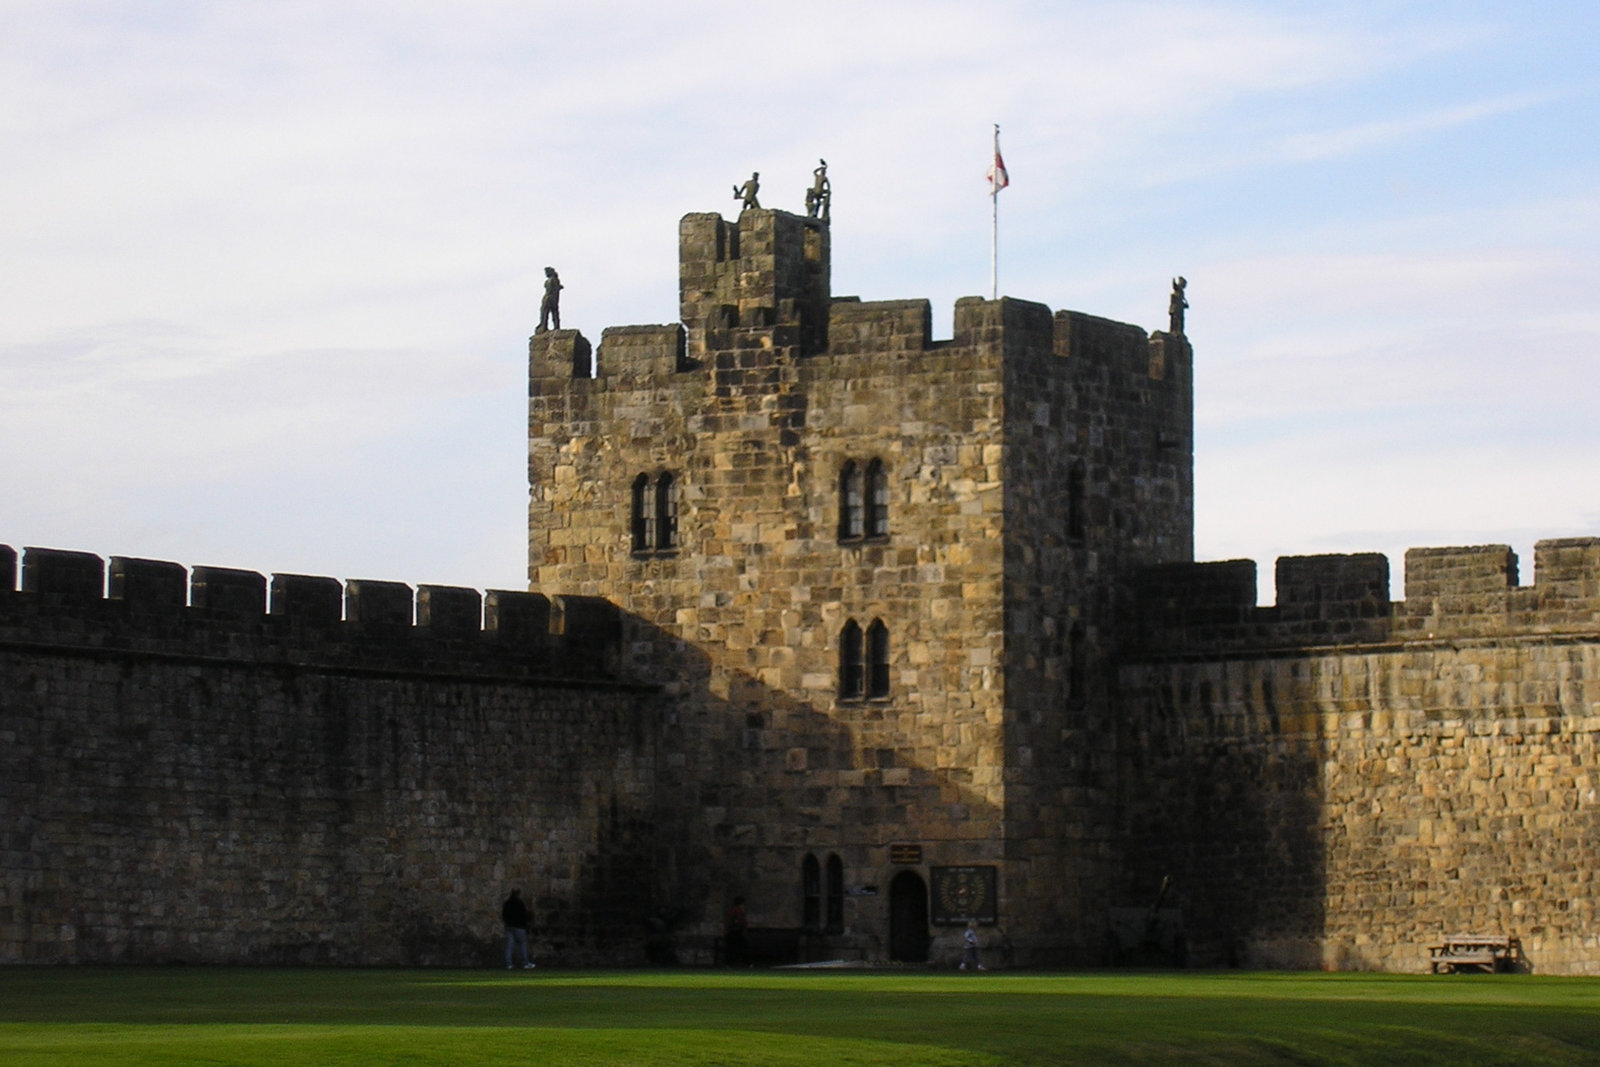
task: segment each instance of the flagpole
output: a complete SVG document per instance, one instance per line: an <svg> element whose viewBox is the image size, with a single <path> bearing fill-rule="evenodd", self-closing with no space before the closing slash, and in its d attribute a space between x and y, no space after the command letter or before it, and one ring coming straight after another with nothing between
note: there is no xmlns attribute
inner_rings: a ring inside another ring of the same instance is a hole
<svg viewBox="0 0 1600 1067"><path fill-rule="evenodd" d="M998 234L997 211L999 184L999 175L994 168L999 159L998 133L1000 127L995 123L993 137L993 161L991 168L991 299L997 299L997 267Z"/></svg>

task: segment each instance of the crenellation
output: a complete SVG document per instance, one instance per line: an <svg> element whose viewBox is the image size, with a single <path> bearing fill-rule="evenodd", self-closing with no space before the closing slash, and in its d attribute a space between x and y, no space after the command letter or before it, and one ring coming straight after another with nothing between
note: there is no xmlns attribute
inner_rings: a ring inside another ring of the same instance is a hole
<svg viewBox="0 0 1600 1067"><path fill-rule="evenodd" d="M1515 553L1506 544L1463 547L1415 548L1407 551L1405 559L1405 599L1421 603L1429 598L1452 597L1471 597L1482 594L1499 595L1518 585L1518 562Z"/></svg>
<svg viewBox="0 0 1600 1067"><path fill-rule="evenodd" d="M1600 601L1600 538L1569 538L1539 541L1535 546L1535 588L1541 604L1557 601Z"/></svg>
<svg viewBox="0 0 1600 1067"><path fill-rule="evenodd" d="M867 301L852 300L833 300L830 306L828 334L830 355L848 355L866 352L923 352L932 345L932 325L931 304L928 300Z"/></svg>
<svg viewBox="0 0 1600 1067"><path fill-rule="evenodd" d="M105 587L105 563L100 556L85 552L33 547L23 549L21 573L21 591L37 596L42 602L66 604L84 604L98 602L103 598Z"/></svg>
<svg viewBox="0 0 1600 1067"><path fill-rule="evenodd" d="M1516 586L1517 560L1508 545L1412 549L1406 553L1405 600L1390 602L1387 557L1374 553L1279 558L1276 565L1277 597L1272 607L1253 607L1254 565L1251 561L1173 564L1141 571L1134 584L1139 609L1129 623L1127 640L1144 655L1213 650L1280 649L1461 639L1513 639L1600 631L1600 538L1538 542L1535 559L1545 561L1533 586Z"/></svg>
<svg viewBox="0 0 1600 1067"><path fill-rule="evenodd" d="M591 343L576 329L560 330L550 330L535 334L529 338L529 370L530 396L538 396L549 383L591 380L596 377Z"/></svg>
<svg viewBox="0 0 1600 1067"><path fill-rule="evenodd" d="M227 618L242 622L251 622L261 619L266 613L267 579L258 572L230 568L198 566L192 569L190 579L190 605L197 612L216 618Z"/></svg>
<svg viewBox="0 0 1600 1067"><path fill-rule="evenodd" d="M541 639L552 631L552 613L550 600L541 593L491 590L484 595L484 629L507 643L520 644Z"/></svg>
<svg viewBox="0 0 1600 1067"><path fill-rule="evenodd" d="M542 593L491 591L484 597L473 589L403 583L274 573L269 583L259 572L215 567L184 568L181 564L119 556L111 557L109 595L88 596L103 565L98 555L30 547L23 555L34 576L30 586L0 599L0 644L26 636L35 643L251 660L396 667L425 672L438 670L596 678L613 676L619 667L620 627L613 604L567 597L574 620L565 620ZM0 559L15 552L0 544Z"/></svg>
<svg viewBox="0 0 1600 1067"><path fill-rule="evenodd" d="M296 626L335 626L343 620L344 585L332 577L274 573L270 587L270 613Z"/></svg>
<svg viewBox="0 0 1600 1067"><path fill-rule="evenodd" d="M694 369L687 356L687 334L681 324L609 327L602 331L600 347L596 357L598 374L608 379L618 378L633 382L647 383L669 381L684 371Z"/></svg>
<svg viewBox="0 0 1600 1067"><path fill-rule="evenodd" d="M434 634L451 637L468 637L476 635L483 629L483 599L476 589L424 584L416 588L416 625Z"/></svg>
<svg viewBox="0 0 1600 1067"><path fill-rule="evenodd" d="M1281 622L1386 617L1390 610L1388 558L1378 553L1279 557L1275 568L1276 600Z"/></svg>
<svg viewBox="0 0 1600 1067"><path fill-rule="evenodd" d="M1096 362L1112 367L1137 370L1147 376L1149 372L1149 336L1140 327L1070 310L1056 311L1053 332L1053 351L1058 357Z"/></svg>
<svg viewBox="0 0 1600 1067"><path fill-rule="evenodd" d="M170 562L115 556L109 559L107 599L121 601L129 612L175 612L185 608L188 598L188 572L182 565Z"/></svg>
<svg viewBox="0 0 1600 1067"><path fill-rule="evenodd" d="M349 624L366 628L385 627L396 628L413 626L414 592L410 586L400 582L365 580L348 580L345 585L345 618Z"/></svg>

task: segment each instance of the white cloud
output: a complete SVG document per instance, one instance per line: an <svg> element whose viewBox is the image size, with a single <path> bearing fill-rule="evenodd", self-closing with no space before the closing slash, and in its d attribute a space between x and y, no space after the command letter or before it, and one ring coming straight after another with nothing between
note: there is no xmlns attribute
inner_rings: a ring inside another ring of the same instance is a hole
<svg viewBox="0 0 1600 1067"><path fill-rule="evenodd" d="M1370 150L1422 134L1459 127L1523 110L1553 100L1554 96L1548 93L1524 93L1504 98L1473 102L1361 123L1344 128L1294 134L1282 139L1273 153L1293 162L1318 162Z"/></svg>
<svg viewBox="0 0 1600 1067"><path fill-rule="evenodd" d="M1225 3L883 3L864 7L828 1L797 10L724 3L555 5L546 3L13 4L0 51L0 301L0 446L35 458L0 478L1 537L259 566L422 578L456 544L451 581L520 582L522 362L546 262L567 280L563 318L597 340L604 326L676 316L676 218L686 210L733 210L729 184L761 169L766 204L795 209L818 156L834 174L834 289L870 297L929 296L946 324L952 301L988 285L988 124L1000 121L1015 183L1003 196L1003 288L1018 295L1153 325L1175 262L1191 277L1200 384L1202 544L1226 543L1225 526L1255 529L1291 550L1329 530L1383 530L1382 509L1348 517L1368 466L1333 462L1371 420L1404 410L1443 436L1439 410L1472 410L1463 432L1492 446L1544 412L1572 418L1594 398L1593 238L1600 229L1590 150L1573 150L1562 198L1545 185L1552 170L1510 159L1494 202L1330 205L1306 194L1308 178L1387 158L1421 133L1471 139L1496 122L1584 112L1568 74L1511 82L1479 61L1515 14L1407 15L1351 4L1286 15L1277 6ZM1295 526L1229 492L1236 473L1280 485L1290 456L1329 462L1324 492L1294 499ZM1420 189L1469 187L1470 172L1403 172ZM1473 484L1455 472L1439 479L1434 514ZM1448 456L1399 433L1384 438L1399 456ZM1532 513L1563 517L1544 489L1514 499ZM1499 426L1483 414L1505 400Z"/></svg>

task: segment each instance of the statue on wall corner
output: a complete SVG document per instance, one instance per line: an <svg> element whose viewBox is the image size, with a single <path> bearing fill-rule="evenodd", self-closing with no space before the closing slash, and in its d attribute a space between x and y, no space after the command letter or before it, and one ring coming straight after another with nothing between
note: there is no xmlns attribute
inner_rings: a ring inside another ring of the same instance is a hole
<svg viewBox="0 0 1600 1067"><path fill-rule="evenodd" d="M819 159L819 166L813 170L813 181L805 196L807 215L812 218L829 219L831 199L831 187L827 174L827 164L825 159Z"/></svg>
<svg viewBox="0 0 1600 1067"><path fill-rule="evenodd" d="M761 209L757 196L759 188L759 172L753 172L749 180L741 186L737 185L733 186L733 197L742 201L741 210Z"/></svg>
<svg viewBox="0 0 1600 1067"><path fill-rule="evenodd" d="M560 317L559 304L560 292L563 287L555 268L547 266L544 270L545 276L544 291L540 307L540 321L535 333L541 333L551 328L560 330Z"/></svg>
<svg viewBox="0 0 1600 1067"><path fill-rule="evenodd" d="M1185 311L1189 306L1185 293L1187 282L1183 275L1173 279L1173 286L1169 304L1170 333L1177 336L1183 336L1185 329Z"/></svg>

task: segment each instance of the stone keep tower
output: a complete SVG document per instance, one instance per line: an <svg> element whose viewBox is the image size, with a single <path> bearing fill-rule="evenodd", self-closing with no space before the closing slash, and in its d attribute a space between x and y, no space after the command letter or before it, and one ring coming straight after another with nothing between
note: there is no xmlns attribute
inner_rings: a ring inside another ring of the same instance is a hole
<svg viewBox="0 0 1600 1067"><path fill-rule="evenodd" d="M680 222L681 324L605 329L590 377L589 343L575 330L540 333L530 340L530 582L542 590L607 597L627 612L630 667L671 694L657 798L662 895L687 907L707 948L733 895L746 896L752 926L803 930L802 952L913 960L952 953L968 914L998 927L1022 962L1090 962L1100 955L1114 871L1110 713L1106 678L1129 574L1140 565L1192 558L1192 359L1185 339L1014 299L957 301L952 340L933 340L927 300L868 302L830 296L828 222L753 208L734 221L692 213Z"/></svg>

